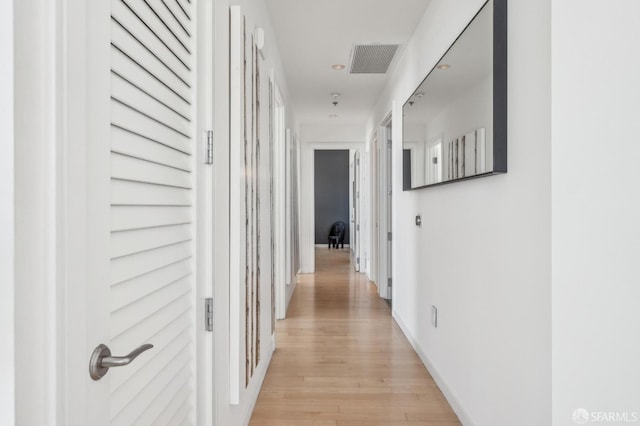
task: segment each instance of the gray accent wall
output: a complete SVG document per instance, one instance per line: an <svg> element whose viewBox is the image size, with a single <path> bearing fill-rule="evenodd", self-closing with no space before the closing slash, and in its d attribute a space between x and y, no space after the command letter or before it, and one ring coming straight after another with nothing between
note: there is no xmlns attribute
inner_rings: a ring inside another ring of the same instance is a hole
<svg viewBox="0 0 640 426"><path fill-rule="evenodd" d="M315 186L314 190L315 204L315 244L328 244L328 233L332 224L337 221L342 221L346 224L345 244L349 244L349 224L350 220L349 207L349 150L315 150L314 163Z"/></svg>

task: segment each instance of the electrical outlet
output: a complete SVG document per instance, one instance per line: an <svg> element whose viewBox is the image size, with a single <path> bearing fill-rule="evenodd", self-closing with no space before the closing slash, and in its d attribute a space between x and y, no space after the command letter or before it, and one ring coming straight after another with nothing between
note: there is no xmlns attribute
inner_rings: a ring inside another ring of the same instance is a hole
<svg viewBox="0 0 640 426"><path fill-rule="evenodd" d="M436 306L432 305L431 308L431 322L433 327L436 328L438 327L438 310Z"/></svg>

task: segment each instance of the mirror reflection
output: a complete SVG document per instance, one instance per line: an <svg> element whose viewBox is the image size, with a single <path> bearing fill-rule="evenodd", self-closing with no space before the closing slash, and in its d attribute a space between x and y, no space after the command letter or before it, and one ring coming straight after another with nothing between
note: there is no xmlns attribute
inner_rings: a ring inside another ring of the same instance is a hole
<svg viewBox="0 0 640 426"><path fill-rule="evenodd" d="M403 106L403 161L404 189L412 189L459 179L469 178L493 172L493 1L488 1L448 51Z"/></svg>

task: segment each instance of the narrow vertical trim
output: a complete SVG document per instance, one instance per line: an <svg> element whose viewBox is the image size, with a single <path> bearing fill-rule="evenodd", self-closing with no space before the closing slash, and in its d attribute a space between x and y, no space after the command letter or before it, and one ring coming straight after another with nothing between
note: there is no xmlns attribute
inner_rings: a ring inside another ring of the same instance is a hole
<svg viewBox="0 0 640 426"><path fill-rule="evenodd" d="M508 0L494 0L493 43L493 118L494 122L493 149L494 160L493 171L505 173L508 171L507 161L508 117L508 26Z"/></svg>
<svg viewBox="0 0 640 426"><path fill-rule="evenodd" d="M0 94L0 132L0 164L0 250L2 254L0 258L0 333L0 363L3 373L0 383L0 424L15 424L15 325L14 314L15 306L14 235L14 94L13 5L13 0L0 3Z"/></svg>

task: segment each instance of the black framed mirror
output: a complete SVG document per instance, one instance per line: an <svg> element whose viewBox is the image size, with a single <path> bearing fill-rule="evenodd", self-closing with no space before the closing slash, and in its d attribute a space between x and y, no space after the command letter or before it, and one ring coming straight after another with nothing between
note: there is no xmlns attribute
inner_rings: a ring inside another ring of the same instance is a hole
<svg viewBox="0 0 640 426"><path fill-rule="evenodd" d="M488 0L456 39L403 106L403 190L422 188L507 172L507 0Z"/></svg>

